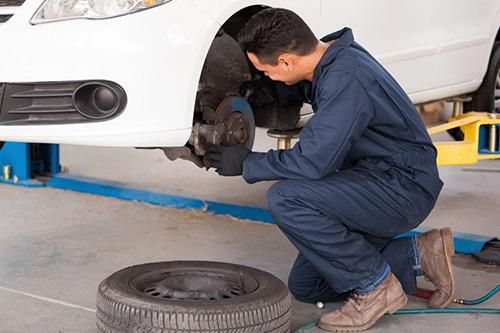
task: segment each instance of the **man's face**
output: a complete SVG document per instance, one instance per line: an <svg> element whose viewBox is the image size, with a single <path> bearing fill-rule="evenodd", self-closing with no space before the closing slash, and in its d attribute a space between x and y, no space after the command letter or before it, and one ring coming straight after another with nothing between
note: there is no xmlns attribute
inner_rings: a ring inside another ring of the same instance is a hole
<svg viewBox="0 0 500 333"><path fill-rule="evenodd" d="M296 66L294 68L294 62L293 56L289 55L283 55L278 58L278 64L276 65L265 64L261 62L257 56L253 53L248 52L247 54L250 60L254 64L255 68L262 72L271 79L275 81L279 81L283 82L288 85L294 84L304 79L297 73Z"/></svg>

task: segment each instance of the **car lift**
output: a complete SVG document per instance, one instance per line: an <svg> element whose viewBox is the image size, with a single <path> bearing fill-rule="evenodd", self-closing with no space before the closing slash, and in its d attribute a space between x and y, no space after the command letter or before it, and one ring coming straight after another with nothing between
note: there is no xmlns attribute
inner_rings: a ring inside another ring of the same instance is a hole
<svg viewBox="0 0 500 333"><path fill-rule="evenodd" d="M430 128L428 131L431 136L451 129L458 128L463 132L464 137L464 141L450 141L442 142L438 141L434 143L438 151L437 162L438 165L451 165L476 164L481 160L496 159L500 159L500 115L488 113L471 112L452 117L448 123Z"/></svg>
<svg viewBox="0 0 500 333"><path fill-rule="evenodd" d="M272 218L266 209L210 201L194 198L188 198L162 193L154 193L146 189L128 188L125 184L119 185L115 183L92 179L61 173L61 168L59 164L59 146L44 144L6 143L0 153L0 182L25 186L45 186L129 200L142 201L150 204L181 208L203 209L218 214L228 214L238 218L260 221L267 223L272 223ZM454 114L448 123L434 127L428 130L431 135L437 134L455 128L463 139L462 141L434 141L438 151L438 165L474 164L481 160L490 159L500 159L500 115L474 112L462 113L463 99L455 99ZM481 262L500 262L500 241L494 240L488 236L472 235L455 233L455 246L463 253L474 254ZM297 139L299 131L293 130L288 132L268 131L268 135L278 140L278 149L291 149L292 140ZM413 234L426 231L422 228L408 234Z"/></svg>
<svg viewBox="0 0 500 333"><path fill-rule="evenodd" d="M500 115L488 113L470 112L453 116L448 122L428 129L430 135L441 133L454 128L460 128L464 135L464 141L438 141L434 143L438 150L437 165L452 165L475 164L481 160L500 159ZM43 186L43 179L39 176L48 176L59 173L61 169L59 165L59 145L49 144L6 143L0 153L0 166L2 171L0 182L9 183L26 186ZM298 131L278 132L280 131L272 130L267 133L278 142L277 149L289 149L293 140L298 138Z"/></svg>
<svg viewBox="0 0 500 333"><path fill-rule="evenodd" d="M47 178L60 172L61 170L59 163L59 145L51 144L9 143L4 144L3 148L0 147L0 165L1 171L0 178L0 182L29 187L40 187L45 186Z"/></svg>

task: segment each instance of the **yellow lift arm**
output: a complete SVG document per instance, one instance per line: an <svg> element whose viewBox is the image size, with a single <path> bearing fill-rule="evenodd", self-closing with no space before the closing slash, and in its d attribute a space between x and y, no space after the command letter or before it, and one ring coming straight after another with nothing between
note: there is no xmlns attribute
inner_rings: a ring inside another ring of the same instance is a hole
<svg viewBox="0 0 500 333"><path fill-rule="evenodd" d="M488 113L470 112L450 118L449 122L445 124L436 126L428 129L428 134L433 135L454 128L460 128L464 135L464 141L438 141L434 143L438 151L437 162L438 165L447 165L476 164L479 160L496 159L500 159L500 115Z"/></svg>

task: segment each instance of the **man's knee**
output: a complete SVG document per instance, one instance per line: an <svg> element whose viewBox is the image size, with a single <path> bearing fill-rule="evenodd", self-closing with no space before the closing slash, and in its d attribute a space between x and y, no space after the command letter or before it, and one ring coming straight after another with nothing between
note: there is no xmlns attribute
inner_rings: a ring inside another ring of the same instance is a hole
<svg viewBox="0 0 500 333"><path fill-rule="evenodd" d="M283 189L286 187L286 181L281 181L271 186L267 192L266 198L269 209L273 212L277 211L282 204L284 200L284 196L282 194Z"/></svg>
<svg viewBox="0 0 500 333"><path fill-rule="evenodd" d="M291 212L296 208L294 192L295 186L291 181L286 180L275 184L267 191L267 201L268 207L274 220L280 229L284 231L294 227L292 223Z"/></svg>
<svg viewBox="0 0 500 333"><path fill-rule="evenodd" d="M300 181L290 180L284 180L277 183L270 187L267 193L267 200L268 206L271 211L290 210L288 209L293 208L302 196L302 184Z"/></svg>

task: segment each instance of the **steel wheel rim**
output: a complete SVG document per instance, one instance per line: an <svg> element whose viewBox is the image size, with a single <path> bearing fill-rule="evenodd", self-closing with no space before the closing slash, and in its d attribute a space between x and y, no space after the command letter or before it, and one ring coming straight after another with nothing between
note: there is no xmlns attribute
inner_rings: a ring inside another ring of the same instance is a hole
<svg viewBox="0 0 500 333"><path fill-rule="evenodd" d="M238 298L252 293L260 286L257 280L247 275L243 276L238 274L222 273L214 271L200 271L188 270L186 271L165 271L157 273L145 273L138 276L130 281L130 286L138 292L152 298L174 301L182 301L186 302L201 301L220 301Z"/></svg>

